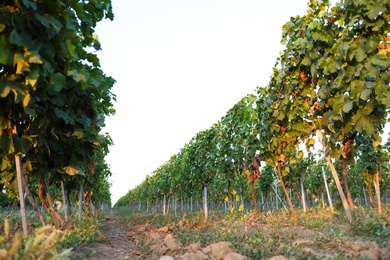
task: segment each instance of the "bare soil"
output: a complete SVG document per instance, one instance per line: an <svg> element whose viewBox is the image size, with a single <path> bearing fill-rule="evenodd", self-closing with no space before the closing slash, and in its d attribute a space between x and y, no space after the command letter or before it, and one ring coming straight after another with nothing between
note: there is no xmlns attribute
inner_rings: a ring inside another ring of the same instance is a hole
<svg viewBox="0 0 390 260"><path fill-rule="evenodd" d="M97 242L81 248L77 248L73 250L74 254L72 258L77 259L93 259L97 260L102 259L135 259L133 260L141 259L145 259L142 253L138 251L138 247L133 241L127 234L130 228L129 225L131 223L125 223L122 221L116 219L115 215L111 212L107 217L101 229L103 242Z"/></svg>

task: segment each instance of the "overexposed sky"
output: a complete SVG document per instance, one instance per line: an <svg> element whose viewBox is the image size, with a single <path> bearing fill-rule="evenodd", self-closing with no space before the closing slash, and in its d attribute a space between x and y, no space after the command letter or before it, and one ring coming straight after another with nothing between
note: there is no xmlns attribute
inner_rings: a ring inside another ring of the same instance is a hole
<svg viewBox="0 0 390 260"><path fill-rule="evenodd" d="M111 165L112 177L112 202L115 203L118 199L144 180L146 174L150 174L184 146L198 132L207 129L225 115L228 110L242 98L248 94L253 93L257 86L265 86L268 82L277 57L282 48L280 42L282 25L292 16L305 14L307 9L307 0L282 0L276 1L244 0L112 0L115 17L113 22L107 20L100 23L96 30L103 49L99 54L102 68L107 75L113 77L117 82L112 91L118 96L115 105L116 115L107 119L105 131L109 132L114 141L106 160Z"/></svg>

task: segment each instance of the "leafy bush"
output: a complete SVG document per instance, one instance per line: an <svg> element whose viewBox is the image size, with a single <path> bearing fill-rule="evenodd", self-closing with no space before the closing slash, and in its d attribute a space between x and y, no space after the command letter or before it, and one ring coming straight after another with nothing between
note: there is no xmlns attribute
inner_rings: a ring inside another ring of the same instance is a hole
<svg viewBox="0 0 390 260"><path fill-rule="evenodd" d="M386 211L380 215L374 210L370 209L359 208L354 211L354 215L355 221L351 225L351 229L357 234L363 234L368 236L372 236L380 238L386 238L390 237L390 224L388 220L390 218L390 214Z"/></svg>
<svg viewBox="0 0 390 260"><path fill-rule="evenodd" d="M86 245L99 240L98 238L101 234L100 232L101 224L99 220L95 218L89 218L82 221L76 222L73 227L74 228L64 231L62 234L56 245L57 248L63 248L78 247Z"/></svg>

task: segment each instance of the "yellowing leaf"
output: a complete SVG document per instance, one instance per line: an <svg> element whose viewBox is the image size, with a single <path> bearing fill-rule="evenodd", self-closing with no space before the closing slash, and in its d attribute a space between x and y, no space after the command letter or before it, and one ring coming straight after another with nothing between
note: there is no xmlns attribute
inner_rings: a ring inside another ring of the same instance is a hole
<svg viewBox="0 0 390 260"><path fill-rule="evenodd" d="M298 162L294 159L291 159L290 162L290 164L296 164Z"/></svg>
<svg viewBox="0 0 390 260"><path fill-rule="evenodd" d="M239 203L240 197L237 193L235 197L237 203L238 201Z"/></svg>
<svg viewBox="0 0 390 260"><path fill-rule="evenodd" d="M63 167L62 170L67 174L73 176L77 174L84 175L85 175L83 171L78 167L73 165L71 165L69 166Z"/></svg>
<svg viewBox="0 0 390 260"><path fill-rule="evenodd" d="M236 195L236 191L233 189L231 192L231 193L233 196Z"/></svg>
<svg viewBox="0 0 390 260"><path fill-rule="evenodd" d="M303 151L299 151L296 156L296 158L301 159L304 155Z"/></svg>
<svg viewBox="0 0 390 260"><path fill-rule="evenodd" d="M24 108L27 107L31 98L30 94L28 94L24 97L23 102L23 106Z"/></svg>
<svg viewBox="0 0 390 260"><path fill-rule="evenodd" d="M228 200L229 202L229 199L227 195L224 200L227 202Z"/></svg>
<svg viewBox="0 0 390 260"><path fill-rule="evenodd" d="M76 139L81 139L83 136L83 132L79 131L74 131L72 135L72 136L76 136L78 138Z"/></svg>
<svg viewBox="0 0 390 260"><path fill-rule="evenodd" d="M29 172L31 172L33 170L32 165L30 160L27 160L29 161L25 161L27 162L23 164L23 169L25 169Z"/></svg>
<svg viewBox="0 0 390 260"><path fill-rule="evenodd" d="M238 211L240 212L244 211L244 205L242 204L240 204Z"/></svg>
<svg viewBox="0 0 390 260"><path fill-rule="evenodd" d="M36 52L30 52L28 56L28 62L31 63L39 64L43 64L43 60L42 62L40 55Z"/></svg>
<svg viewBox="0 0 390 260"><path fill-rule="evenodd" d="M21 74L26 71L27 71L31 70L29 68L30 65L24 60L19 60L16 65L17 65L16 72L16 74Z"/></svg>
<svg viewBox="0 0 390 260"><path fill-rule="evenodd" d="M311 138L308 140L308 145L314 145L315 144L315 140Z"/></svg>
<svg viewBox="0 0 390 260"><path fill-rule="evenodd" d="M243 174L247 177L251 176L250 175L250 171L244 171Z"/></svg>

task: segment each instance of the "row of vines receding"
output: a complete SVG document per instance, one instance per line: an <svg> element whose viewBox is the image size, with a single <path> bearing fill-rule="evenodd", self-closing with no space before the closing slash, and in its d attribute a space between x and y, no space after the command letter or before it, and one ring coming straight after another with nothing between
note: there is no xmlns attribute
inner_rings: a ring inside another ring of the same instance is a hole
<svg viewBox="0 0 390 260"><path fill-rule="evenodd" d="M230 208L243 210L245 200L251 200L255 219L264 205L266 198L273 192L284 194L286 205L291 211L293 223L297 225L296 200L305 208L305 194L309 189L311 196L320 198L328 197L328 204L332 208L332 197L335 193L349 221L354 221L351 212L357 201L368 201L381 212L381 197L387 198L389 184L389 143L383 144L382 140L390 106L390 16L390 2L382 0L346 0L333 6L327 1L310 0L307 15L292 17L282 28L282 42L285 47L274 67L268 86L257 88L256 94L248 95L230 109L225 116L207 130L198 133L180 151L152 173L138 186L119 199L115 206L146 204L148 210L160 205L166 214L168 201L185 201L188 205L195 201L202 201L203 213L207 219L209 201L217 205L228 204ZM258 206L260 193L262 198Z"/></svg>

